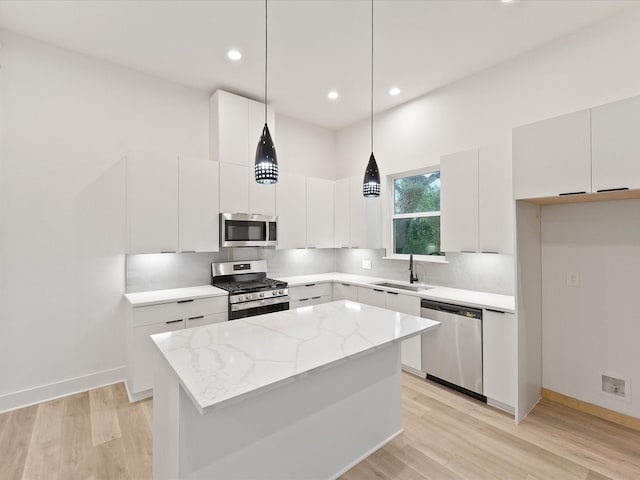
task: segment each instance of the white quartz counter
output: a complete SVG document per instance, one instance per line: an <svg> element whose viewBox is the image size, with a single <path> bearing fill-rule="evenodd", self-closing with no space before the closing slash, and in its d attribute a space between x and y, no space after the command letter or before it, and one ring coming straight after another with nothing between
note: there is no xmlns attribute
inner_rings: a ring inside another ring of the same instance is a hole
<svg viewBox="0 0 640 480"><path fill-rule="evenodd" d="M151 305L178 301L228 295L228 292L210 285L150 291L124 294L129 303L134 307Z"/></svg>
<svg viewBox="0 0 640 480"><path fill-rule="evenodd" d="M439 322L343 300L334 302L183 330L158 334L151 337L174 372L185 390L201 413L257 394L318 370L332 366L373 349L414 336L439 326Z"/></svg>
<svg viewBox="0 0 640 480"><path fill-rule="evenodd" d="M472 307L493 309L511 313L515 313L515 296L496 294L438 286L424 286L429 288L415 292L410 290L389 288L374 285L378 282L390 282L400 284L408 284L408 282L397 281L381 278L333 272L329 273L287 277L278 277L278 279L288 282L289 286L297 286L312 283L335 282L342 282L357 286L378 288L432 300L453 303Z"/></svg>

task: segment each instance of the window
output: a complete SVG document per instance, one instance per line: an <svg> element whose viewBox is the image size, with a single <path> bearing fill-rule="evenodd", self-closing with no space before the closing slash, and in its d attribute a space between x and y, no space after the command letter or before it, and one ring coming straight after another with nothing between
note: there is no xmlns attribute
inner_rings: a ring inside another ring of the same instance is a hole
<svg viewBox="0 0 640 480"><path fill-rule="evenodd" d="M423 173L393 178L392 250L394 254L436 255L437 256L444 255L440 250L440 171L427 171Z"/></svg>

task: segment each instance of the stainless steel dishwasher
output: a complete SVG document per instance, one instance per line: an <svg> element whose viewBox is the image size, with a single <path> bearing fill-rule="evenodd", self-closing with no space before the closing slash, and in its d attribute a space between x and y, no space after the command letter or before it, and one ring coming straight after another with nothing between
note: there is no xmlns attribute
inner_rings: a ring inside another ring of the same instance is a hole
<svg viewBox="0 0 640 480"><path fill-rule="evenodd" d="M482 310L468 307L422 299L421 304L421 316L430 319L441 322L441 326L432 332L422 335L422 370L427 373L427 378L455 389L482 401L487 401L483 393L482 357Z"/></svg>

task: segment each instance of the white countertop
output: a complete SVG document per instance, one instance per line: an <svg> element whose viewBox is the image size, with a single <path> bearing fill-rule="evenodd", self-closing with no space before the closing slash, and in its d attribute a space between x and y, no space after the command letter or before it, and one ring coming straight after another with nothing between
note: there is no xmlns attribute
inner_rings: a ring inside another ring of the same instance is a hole
<svg viewBox="0 0 640 480"><path fill-rule="evenodd" d="M134 307L173 302L183 300L203 298L228 295L227 291L208 285L199 286L151 291L124 294L129 303Z"/></svg>
<svg viewBox="0 0 640 480"><path fill-rule="evenodd" d="M343 300L318 305L155 335L151 337L177 376L180 382L201 413L259 393L317 370L329 367L372 349L416 335L439 326L435 321Z"/></svg>
<svg viewBox="0 0 640 480"><path fill-rule="evenodd" d="M276 277L279 279L288 282L289 286L297 286L311 283L334 282L342 282L363 287L372 287L432 300L458 304L472 307L493 309L511 313L515 313L515 300L514 296L437 286L424 286L428 289L416 291L377 286L376 282L389 282L399 284L408 284L408 282L398 281L381 278L333 272L329 273L287 277Z"/></svg>

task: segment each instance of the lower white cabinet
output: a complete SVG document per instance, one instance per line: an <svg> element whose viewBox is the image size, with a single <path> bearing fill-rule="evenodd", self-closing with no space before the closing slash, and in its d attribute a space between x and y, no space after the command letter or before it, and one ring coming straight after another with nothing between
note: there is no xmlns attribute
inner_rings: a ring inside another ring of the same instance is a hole
<svg viewBox="0 0 640 480"><path fill-rule="evenodd" d="M420 298L415 296L384 291L380 289L361 287L357 287L357 292L358 302L416 316L420 316ZM403 341L401 359L403 366L410 371L417 372L421 371L421 336L416 336L407 340Z"/></svg>
<svg viewBox="0 0 640 480"><path fill-rule="evenodd" d="M484 394L487 398L488 403L511 411L515 410L517 386L516 319L514 314L485 309L483 313L483 374Z"/></svg>
<svg viewBox="0 0 640 480"><path fill-rule="evenodd" d="M167 303L136 307L131 308L127 328L127 374L126 385L131 400L136 401L151 395L153 386L153 359L156 348L150 338L151 335L227 321L228 317L228 296L223 296L184 300Z"/></svg>
<svg viewBox="0 0 640 480"><path fill-rule="evenodd" d="M343 300L358 301L358 291L356 286L345 283L333 283L333 301Z"/></svg>
<svg viewBox="0 0 640 480"><path fill-rule="evenodd" d="M289 287L290 309L325 303L332 301L332 283L310 283L302 285Z"/></svg>

